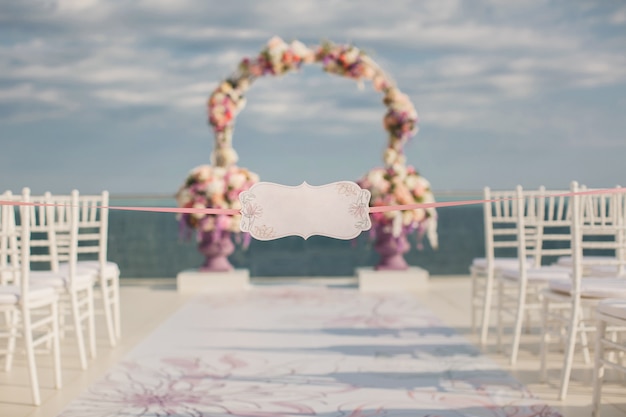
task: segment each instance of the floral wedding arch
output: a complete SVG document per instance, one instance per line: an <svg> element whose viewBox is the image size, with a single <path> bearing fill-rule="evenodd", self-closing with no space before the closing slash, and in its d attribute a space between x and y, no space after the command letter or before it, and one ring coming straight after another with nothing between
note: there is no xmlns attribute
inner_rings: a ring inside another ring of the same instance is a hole
<svg viewBox="0 0 626 417"><path fill-rule="evenodd" d="M408 96L400 91L392 80L370 57L353 45L341 45L325 42L318 46L309 47L298 41L287 43L278 37L273 37L256 57L243 59L234 73L218 85L208 100L208 120L214 133L215 142L210 164L194 168L177 194L178 205L182 207L201 207L241 209L237 196L258 181L258 175L237 166L238 157L232 143L234 126L237 115L246 105L245 93L256 79L268 75L277 76L296 71L304 64L321 64L325 72L350 78L360 82L371 81L375 90L383 93L383 102L387 110L383 118L383 124L388 134L387 143L383 156L384 167L373 169L357 182L363 189L369 189L372 195L370 205L375 206L434 202L434 198L427 180L420 176L414 168L406 165L403 149L408 140L417 133L418 115ZM433 247L437 246L436 221L435 209L416 209L399 212L386 212L373 215L374 233L390 233L394 238L416 229L421 236L426 232ZM182 223L201 232L216 231L239 232L240 216L197 215L183 215Z"/></svg>

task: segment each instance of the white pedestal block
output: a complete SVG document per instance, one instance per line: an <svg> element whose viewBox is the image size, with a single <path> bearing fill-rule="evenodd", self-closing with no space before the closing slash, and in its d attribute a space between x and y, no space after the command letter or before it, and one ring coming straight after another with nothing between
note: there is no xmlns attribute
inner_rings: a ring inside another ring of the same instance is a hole
<svg viewBox="0 0 626 417"><path fill-rule="evenodd" d="M177 286L178 292L185 293L229 292L230 291L242 291L250 288L249 269L234 269L236 270L225 272L207 272L195 270L188 270L180 272L177 276Z"/></svg>
<svg viewBox="0 0 626 417"><path fill-rule="evenodd" d="M359 290L365 292L403 291L413 291L428 289L429 274L427 270L419 267L409 267L409 269L402 271L390 271L384 270L378 271L371 267L369 268L357 268L356 273L358 278Z"/></svg>

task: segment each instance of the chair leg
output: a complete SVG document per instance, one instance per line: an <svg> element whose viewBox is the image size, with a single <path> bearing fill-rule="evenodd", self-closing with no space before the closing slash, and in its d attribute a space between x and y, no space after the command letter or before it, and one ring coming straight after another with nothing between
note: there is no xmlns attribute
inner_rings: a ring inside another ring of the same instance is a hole
<svg viewBox="0 0 626 417"><path fill-rule="evenodd" d="M66 330L66 323L67 307L67 303L66 303L62 301L59 304L59 331L60 331L59 335L61 340L64 340L66 335L65 336Z"/></svg>
<svg viewBox="0 0 626 417"><path fill-rule="evenodd" d="M70 294L72 314L73 318L79 356L81 369L83 370L87 369L87 361L86 356L84 339L82 329L80 313L78 305L77 295L73 290L71 294Z"/></svg>
<svg viewBox="0 0 626 417"><path fill-rule="evenodd" d="M524 323L523 330L524 334L531 334L532 324L532 318L530 312L526 310L523 323Z"/></svg>
<svg viewBox="0 0 626 417"><path fill-rule="evenodd" d="M477 329L476 310L476 303L477 281L478 277L476 271L472 269L470 274L471 292L471 306L470 304L471 312L471 317L470 315L471 323L471 329L472 333L475 333Z"/></svg>
<svg viewBox="0 0 626 417"><path fill-rule="evenodd" d="M504 308L503 303L504 305L504 283L500 280L498 280L498 295L497 318L497 333L496 331L497 339L497 352L501 353L503 349L502 346L502 339L504 327L503 318L503 313L502 309Z"/></svg>
<svg viewBox="0 0 626 417"><path fill-rule="evenodd" d="M37 406L41 404L41 400L39 386L36 364L35 360L34 345L31 322L31 312L28 310L23 310L22 321L23 334L30 379L33 404Z"/></svg>
<svg viewBox="0 0 626 417"><path fill-rule="evenodd" d="M618 362L621 367L624 367L624 356L626 356L624 351L620 350L617 357L619 358ZM620 372L619 375L619 380L623 382L626 381L626 372ZM620 336L617 336L617 341L621 341L619 342L626 345L626 339L620 339Z"/></svg>
<svg viewBox="0 0 626 417"><path fill-rule="evenodd" d="M481 330L481 334L480 341L481 345L485 345L487 341L490 322L490 315L492 306L493 286L494 276L494 272L491 268L486 274L485 287L485 295L482 316Z"/></svg>
<svg viewBox="0 0 626 417"><path fill-rule="evenodd" d="M5 318L7 325L9 329L9 334L7 344L7 350L5 360L5 372L11 371L16 344L17 332L17 327L19 323L19 313L16 311L5 311Z"/></svg>
<svg viewBox="0 0 626 417"><path fill-rule="evenodd" d="M93 292L93 287L88 287L86 291L87 291L87 309L89 346L90 352L90 356L93 360L97 355L96 345L95 324L94 299Z"/></svg>
<svg viewBox="0 0 626 417"><path fill-rule="evenodd" d="M525 312L526 298L527 287L525 282L521 282L519 287L519 291L517 303L517 309L515 321L512 348L510 359L510 365L514 366L516 363L518 355L521 336L522 327L524 319Z"/></svg>
<svg viewBox="0 0 626 417"><path fill-rule="evenodd" d="M571 312L567 338L567 342L561 376L561 381L558 399L562 400L566 398L570 380L573 363L574 351L576 343L579 319L581 314L580 309L580 300L574 300L573 303L574 304Z"/></svg>
<svg viewBox="0 0 626 417"><path fill-rule="evenodd" d="M620 350L618 351L611 351L608 356L608 360L612 361L619 364L620 366L624 367L624 356L625 350ZM613 331L611 335L611 341L615 343L620 343L625 344L626 340L621 337L622 335L620 331ZM626 372L618 372L618 379L623 383L626 379Z"/></svg>
<svg viewBox="0 0 626 417"><path fill-rule="evenodd" d="M600 417L601 390L604 374L604 366L603 362L604 354L604 345L601 340L604 339L606 331L606 322L603 320L598 320L597 329L595 348L595 359L593 379L592 413L592 417Z"/></svg>
<svg viewBox="0 0 626 417"><path fill-rule="evenodd" d="M542 301L541 320L541 327L540 360L540 381L544 383L547 379L547 357L550 339L548 325L548 320L549 300L544 297Z"/></svg>
<svg viewBox="0 0 626 417"><path fill-rule="evenodd" d="M121 340L121 315L119 282L119 276L116 275L113 280L114 295L113 300L114 298L114 316L115 332L117 340Z"/></svg>
<svg viewBox="0 0 626 417"><path fill-rule="evenodd" d="M102 296L102 303L105 319L107 329L107 333L109 341L110 346L114 347L116 344L115 330L113 326L113 316L111 294L109 290L109 286L106 277L102 276L100 278L100 289Z"/></svg>
<svg viewBox="0 0 626 417"><path fill-rule="evenodd" d="M55 388L59 390L62 386L62 382L60 346L59 310L59 306L57 302L56 302L51 305L52 324L52 328L53 336L52 340L53 360L54 366Z"/></svg>
<svg viewBox="0 0 626 417"><path fill-rule="evenodd" d="M584 324L584 319L583 315L584 315L583 311L580 312L579 323L583 323L583 327L580 332L580 338L583 354L584 361L585 365L591 365L591 357L588 342L587 328Z"/></svg>

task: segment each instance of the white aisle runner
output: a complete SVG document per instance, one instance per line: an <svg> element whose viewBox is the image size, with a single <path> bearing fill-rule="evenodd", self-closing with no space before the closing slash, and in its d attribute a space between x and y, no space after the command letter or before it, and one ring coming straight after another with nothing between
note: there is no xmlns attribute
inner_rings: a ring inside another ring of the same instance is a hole
<svg viewBox="0 0 626 417"><path fill-rule="evenodd" d="M132 351L101 380L93 385L61 413L61 417L130 417L134 416L217 417L235 416L258 417L313 416L328 417L488 417L556 417L561 415L534 398L525 388L427 310L413 296L392 294L364 295L355 290L300 286L258 287L240 294L199 296L184 306Z"/></svg>

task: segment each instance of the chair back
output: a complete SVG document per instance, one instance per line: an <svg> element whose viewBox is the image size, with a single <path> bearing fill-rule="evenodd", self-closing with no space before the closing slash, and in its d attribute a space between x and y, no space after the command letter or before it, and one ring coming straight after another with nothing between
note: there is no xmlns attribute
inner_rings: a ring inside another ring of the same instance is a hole
<svg viewBox="0 0 626 417"><path fill-rule="evenodd" d="M29 207L31 229L37 232L31 240L31 246L37 248L35 253L31 254L31 263L44 263L45 269L58 273L60 262L68 263L68 282L70 286L74 284L78 254L78 191L74 190L70 195L53 195L47 191L44 195L34 196L30 199L35 205Z"/></svg>
<svg viewBox="0 0 626 417"><path fill-rule="evenodd" d="M27 307L28 299L30 264L30 242L31 238L30 223L31 208L25 204L16 206L3 203L0 207L0 284L20 286L21 293L20 301L23 307ZM0 200L7 201L29 203L29 190L25 189L21 196L13 196L11 192L6 192L0 196Z"/></svg>
<svg viewBox="0 0 626 417"><path fill-rule="evenodd" d="M30 201L36 204L29 207L30 215L30 224L32 235L31 247L33 248L31 255L31 264L43 264L42 269L50 270L56 272L59 270L59 262L69 262L69 257L67 254L69 250L60 250L59 246L69 245L69 240L59 239L58 236L68 234L71 227L71 200L70 196L52 195L48 192L42 195L31 195Z"/></svg>
<svg viewBox="0 0 626 417"><path fill-rule="evenodd" d="M543 264L546 257L565 255L571 255L570 211L567 201L567 192L554 190L548 191L542 186L537 191L531 190L524 191L519 184L516 188L515 209L517 216L517 250L522 280L526 277L526 270L530 267L539 267ZM528 256L532 256L533 261L531 265L526 261Z"/></svg>
<svg viewBox="0 0 626 417"><path fill-rule="evenodd" d="M0 207L0 284L5 285L10 283L13 279L12 272L17 262L19 262L17 246L17 235L15 232L15 212L16 208L12 205L3 203ZM13 202L18 200L9 190L0 195L0 200L7 202Z"/></svg>
<svg viewBox="0 0 626 417"><path fill-rule="evenodd" d="M73 191L76 195L75 214L77 221L76 227L77 239L77 260L83 260L94 259L98 261L102 271L107 260L108 224L108 215L109 195L108 190L99 195L79 195L78 191ZM69 250L67 245L59 246L59 254L69 255ZM58 234L57 239L64 240Z"/></svg>
<svg viewBox="0 0 626 417"><path fill-rule="evenodd" d="M541 264L547 264L552 263L555 259L561 256L571 256L572 252L571 241L571 224L572 208L570 202L570 190L547 190L541 186L537 198L541 212L539 216L540 221L538 238L541 243Z"/></svg>
<svg viewBox="0 0 626 417"><path fill-rule="evenodd" d="M493 191L488 187L484 188L484 199L488 201L483 204L485 233L485 251L488 265L493 265L496 257L516 256L521 259L531 256L537 265L540 261L540 250L538 229L540 212L539 207L534 199L526 198L538 194L523 190L519 187L512 191ZM519 253L520 243L519 236L523 236L524 255ZM520 227L520 219L524 220Z"/></svg>
<svg viewBox="0 0 626 417"><path fill-rule="evenodd" d="M626 194L618 187L614 190L597 190L597 193L580 195L580 238L578 242L582 251L582 256L589 256L600 255L602 256L585 260L585 266L600 265L614 267L617 275L626 277ZM579 191L594 191L581 187Z"/></svg>
<svg viewBox="0 0 626 417"><path fill-rule="evenodd" d="M17 242L17 234L15 226L15 212L16 208L13 205L5 204L0 205L0 285L5 285L12 284L15 279L15 271L19 266L19 252ZM10 191L0 194L0 200L7 202L17 201Z"/></svg>

